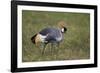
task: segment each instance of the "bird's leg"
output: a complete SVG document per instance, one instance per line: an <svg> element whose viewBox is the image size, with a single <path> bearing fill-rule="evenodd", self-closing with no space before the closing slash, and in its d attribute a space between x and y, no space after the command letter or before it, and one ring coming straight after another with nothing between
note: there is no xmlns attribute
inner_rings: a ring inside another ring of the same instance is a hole
<svg viewBox="0 0 100 73"><path fill-rule="evenodd" d="M42 56L43 55L44 55L46 49L46 45L48 44L43 44Z"/></svg>
<svg viewBox="0 0 100 73"><path fill-rule="evenodd" d="M58 42L57 45L57 54L58 54L60 47L60 42Z"/></svg>
<svg viewBox="0 0 100 73"><path fill-rule="evenodd" d="M56 43L55 51L56 55L55 53L56 57L55 58L56 60L59 56L58 52L59 54L60 43L58 43L60 42Z"/></svg>
<svg viewBox="0 0 100 73"><path fill-rule="evenodd" d="M60 47L60 42L58 42L57 45L58 46L57 53L58 54Z"/></svg>
<svg viewBox="0 0 100 73"><path fill-rule="evenodd" d="M52 43L50 43L50 55L52 52Z"/></svg>
<svg viewBox="0 0 100 73"><path fill-rule="evenodd" d="M55 42L54 45L54 49L55 55L57 52L57 46L58 46Z"/></svg>
<svg viewBox="0 0 100 73"><path fill-rule="evenodd" d="M53 43L51 43L50 50L51 54L53 54L53 46L54 48Z"/></svg>
<svg viewBox="0 0 100 73"><path fill-rule="evenodd" d="M40 43L39 47L38 47L40 51L41 52L43 48L43 43Z"/></svg>
<svg viewBox="0 0 100 73"><path fill-rule="evenodd" d="M57 46L59 49L60 47L60 43L58 41Z"/></svg>

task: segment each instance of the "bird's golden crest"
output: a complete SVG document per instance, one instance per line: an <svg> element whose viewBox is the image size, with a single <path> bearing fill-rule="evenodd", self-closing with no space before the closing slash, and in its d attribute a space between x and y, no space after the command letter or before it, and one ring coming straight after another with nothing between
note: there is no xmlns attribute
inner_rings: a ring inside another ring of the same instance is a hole
<svg viewBox="0 0 100 73"><path fill-rule="evenodd" d="M59 23L58 21L58 26L61 28L66 27L66 23L64 21L60 21Z"/></svg>

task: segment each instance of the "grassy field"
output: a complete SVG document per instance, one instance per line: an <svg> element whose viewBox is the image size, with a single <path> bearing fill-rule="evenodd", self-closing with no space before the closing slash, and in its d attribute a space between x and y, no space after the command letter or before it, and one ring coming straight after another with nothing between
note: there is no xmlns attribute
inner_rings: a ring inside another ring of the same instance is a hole
<svg viewBox="0 0 100 73"><path fill-rule="evenodd" d="M30 11L23 10L22 13L22 61L24 62L41 61L49 61L53 60L51 61L58 60L74 60L85 59L89 59L90 57L90 15L87 13L68 13L52 12ZM64 35L64 39L62 43L61 43L59 48L58 49L57 54L54 50L52 55L50 52L50 48L49 50L50 45L47 46L46 50L44 55L42 57L40 47L36 47L31 41L31 37L41 30L46 27L52 27L57 28L57 23L62 20L66 22L68 24L66 25L68 30Z"/></svg>

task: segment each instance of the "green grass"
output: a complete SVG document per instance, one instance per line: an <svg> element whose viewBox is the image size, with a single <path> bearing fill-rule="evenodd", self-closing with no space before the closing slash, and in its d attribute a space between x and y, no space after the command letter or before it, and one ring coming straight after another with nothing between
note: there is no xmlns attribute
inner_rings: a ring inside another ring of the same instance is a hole
<svg viewBox="0 0 100 73"><path fill-rule="evenodd" d="M87 13L70 13L52 12L32 11L28 11L24 10L22 12L22 61L24 62L41 61L49 61L53 60L51 61L58 60L74 60L85 59L89 59L90 57L90 15ZM68 31L64 34L64 39L62 43L61 43L59 48L57 50L59 51L55 52L54 50L56 49L53 49L53 54L51 54L50 49L50 45L47 46L45 53L42 57L41 53L41 49L40 47L36 47L31 41L31 37L37 33L41 30L46 27L52 27L57 28L57 23L62 20L66 22L67 23L67 27Z"/></svg>

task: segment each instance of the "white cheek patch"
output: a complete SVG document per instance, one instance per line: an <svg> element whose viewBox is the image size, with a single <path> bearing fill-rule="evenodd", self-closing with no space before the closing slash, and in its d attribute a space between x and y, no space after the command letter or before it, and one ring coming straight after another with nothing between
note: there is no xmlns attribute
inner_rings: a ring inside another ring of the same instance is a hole
<svg viewBox="0 0 100 73"><path fill-rule="evenodd" d="M61 32L64 32L64 28L63 29L62 27Z"/></svg>

